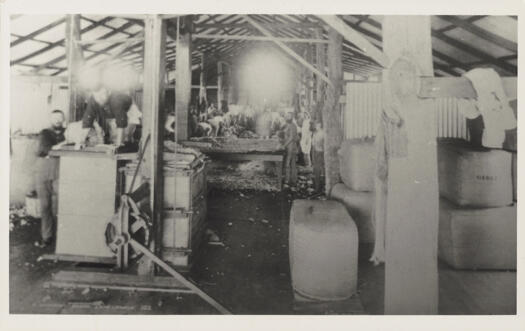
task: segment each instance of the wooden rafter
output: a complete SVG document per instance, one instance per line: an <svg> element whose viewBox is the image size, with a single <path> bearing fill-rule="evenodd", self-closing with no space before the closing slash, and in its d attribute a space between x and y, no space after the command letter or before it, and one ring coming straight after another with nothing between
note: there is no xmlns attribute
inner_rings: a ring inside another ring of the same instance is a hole
<svg viewBox="0 0 525 331"><path fill-rule="evenodd" d="M477 16L468 17L470 18L466 19L467 22L472 23L483 18L487 17L487 15L475 15ZM444 32L452 30L456 28L457 28L457 26L453 24L449 25L449 26L439 29L439 31L443 33Z"/></svg>
<svg viewBox="0 0 525 331"><path fill-rule="evenodd" d="M517 53L517 43L504 38L493 33L469 22L465 20L460 19L455 16L445 15L443 16L437 16L440 18L461 28L476 35L477 36L493 43L508 50Z"/></svg>
<svg viewBox="0 0 525 331"><path fill-rule="evenodd" d="M327 40L321 39L283 38L269 37L262 36L232 35L222 35L212 34L214 35L206 34L196 34L192 36L193 38L208 39L236 40L241 40L264 41L269 41L278 40L283 42L300 43L323 43L327 44L328 42Z"/></svg>
<svg viewBox="0 0 525 331"><path fill-rule="evenodd" d="M493 64L502 69L514 75L518 74L517 73L517 68L516 66L503 61L501 61L494 57L481 50L467 45L438 31L432 30L432 36L441 40L447 43L452 46L468 53L489 63Z"/></svg>
<svg viewBox="0 0 525 331"><path fill-rule="evenodd" d="M52 42L39 39L35 38L30 38L25 40L28 40L41 43L48 45L52 44ZM11 36L14 37L19 38L15 40L17 40L22 38L26 38L26 36L19 35L12 33L11 32Z"/></svg>
<svg viewBox="0 0 525 331"><path fill-rule="evenodd" d="M389 63L388 57L381 51L371 43L358 32L353 29L340 18L334 15L319 15L318 17L328 24L345 38L351 42L359 48L368 56L379 64L384 67L388 67Z"/></svg>
<svg viewBox="0 0 525 331"><path fill-rule="evenodd" d="M514 75L518 74L517 73L517 67L494 57L482 51L466 45L461 42L442 33L443 29L439 30L432 29L432 36L439 39L452 46L468 53L482 60L487 63L491 63L504 70ZM381 29L381 24L370 17L365 21L376 28ZM487 16L473 16L467 21L473 22ZM362 17L357 15L356 17Z"/></svg>
<svg viewBox="0 0 525 331"><path fill-rule="evenodd" d="M114 27L108 24L101 24L100 26L104 27L111 30L115 30L121 28L119 27ZM97 21L84 16L81 16L81 20L84 20L91 23L96 23ZM126 34L129 36L133 33L123 30L120 32Z"/></svg>
<svg viewBox="0 0 525 331"><path fill-rule="evenodd" d="M116 34L121 32L136 24L137 23L131 22L127 22L120 27L116 28L100 37L99 39L104 39L109 38ZM84 49L87 51L93 52L96 54L89 57L85 60L93 59L91 58L104 54L108 54L108 51L119 45L120 43L116 44L99 51L95 51L91 50L87 47ZM66 58L65 54L53 59L40 66L44 68L50 65L60 62ZM139 34L141 32L139 32L130 35L133 37Z"/></svg>
<svg viewBox="0 0 525 331"><path fill-rule="evenodd" d="M31 53L27 55L17 59L10 62L11 66L14 65L21 63L29 59L37 56L43 53L64 43L66 39L61 39L45 47ZM87 27L86 27L80 31L81 34L92 30L98 26L107 22L113 19L112 17L106 17L100 21Z"/></svg>
<svg viewBox="0 0 525 331"><path fill-rule="evenodd" d="M93 59L93 58L106 54L111 50L123 44L121 43L117 43L119 44L114 44L104 48L104 49L97 51L90 51L95 53L90 55L85 58L86 62ZM137 36L143 33L144 32L140 31L132 35L133 36ZM66 70L67 70L67 68L63 68L63 70L55 74L59 74ZM137 46L136 44L135 46L130 48L130 50L131 50L138 47Z"/></svg>
<svg viewBox="0 0 525 331"><path fill-rule="evenodd" d="M27 40L31 40L35 37L61 24L65 23L65 17L63 17L27 35L23 36L16 40L10 43L10 47L13 47Z"/></svg>

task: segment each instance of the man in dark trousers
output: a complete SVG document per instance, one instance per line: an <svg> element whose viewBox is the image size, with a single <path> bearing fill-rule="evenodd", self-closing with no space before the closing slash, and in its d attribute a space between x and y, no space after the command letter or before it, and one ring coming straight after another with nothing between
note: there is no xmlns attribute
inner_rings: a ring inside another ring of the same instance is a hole
<svg viewBox="0 0 525 331"><path fill-rule="evenodd" d="M94 90L91 96L88 100L86 109L82 119L82 126L85 138L90 130L97 122L102 130L104 143L120 146L124 143L124 131L127 126L127 113L132 104L132 99L130 95L125 92L119 91L114 91L110 92L107 88L101 85Z"/></svg>
<svg viewBox="0 0 525 331"><path fill-rule="evenodd" d="M41 240L35 244L40 247L46 247L51 245L54 233L54 226L57 214L58 171L58 158L49 156L49 152L52 148L65 140L64 133L64 113L59 110L54 110L50 116L51 127L41 130L39 137L39 144L37 152L37 156L35 178L36 189L40 203L41 211Z"/></svg>
<svg viewBox="0 0 525 331"><path fill-rule="evenodd" d="M284 132L284 140L283 144L286 153L285 158L285 188L289 185L295 186L297 179L297 164L298 142L298 132L297 127L293 120L293 114L290 112L286 114L286 126Z"/></svg>

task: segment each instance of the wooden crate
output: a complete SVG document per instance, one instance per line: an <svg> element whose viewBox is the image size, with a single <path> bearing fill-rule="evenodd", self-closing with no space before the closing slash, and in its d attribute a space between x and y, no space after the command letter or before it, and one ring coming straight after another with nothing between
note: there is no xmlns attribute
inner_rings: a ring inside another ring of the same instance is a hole
<svg viewBox="0 0 525 331"><path fill-rule="evenodd" d="M166 210L164 214L163 226L162 251L162 259L174 266L188 267L190 263L192 255L198 248L202 241L206 225L207 203L205 196L196 202L191 212Z"/></svg>
<svg viewBox="0 0 525 331"><path fill-rule="evenodd" d="M206 220L207 208L207 200L203 197L196 203L195 207L191 212L166 210L164 213L163 224L163 247L175 248L185 250L191 249L193 240Z"/></svg>
<svg viewBox="0 0 525 331"><path fill-rule="evenodd" d="M169 209L182 209L188 211L192 210L194 201L200 197L206 194L206 165L204 163L196 169L187 170L167 171L164 172L164 187L163 194L164 208ZM128 193L133 176L133 173L129 171L126 171L125 178L125 189ZM135 180L133 189L136 189L141 183L140 177Z"/></svg>

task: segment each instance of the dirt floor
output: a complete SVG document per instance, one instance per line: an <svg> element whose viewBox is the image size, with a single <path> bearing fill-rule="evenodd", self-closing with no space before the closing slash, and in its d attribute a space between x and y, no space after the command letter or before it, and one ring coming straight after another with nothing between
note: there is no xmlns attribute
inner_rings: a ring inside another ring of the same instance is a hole
<svg viewBox="0 0 525 331"><path fill-rule="evenodd" d="M288 255L288 225L291 202L301 193L288 191L282 193L247 191L211 190L209 197L208 225L219 237L225 246L214 246L204 243L187 276L211 296L235 314L287 314L306 313L295 310L291 284ZM115 291L100 289L74 289L44 288L44 282L51 280L51 275L61 270L81 269L87 267L65 262L56 262L37 259L41 254L53 252L35 247L33 243L38 239L39 220L26 219L24 226L18 220L10 234L10 313L92 314L216 314L215 310L195 295L187 294ZM503 271L456 271L440 263L440 305L439 310L441 314L516 314L516 273ZM366 259L370 256L371 246L360 246L359 281L359 298L366 314L383 314L384 266L375 267ZM316 311L317 314L349 313L329 306Z"/></svg>

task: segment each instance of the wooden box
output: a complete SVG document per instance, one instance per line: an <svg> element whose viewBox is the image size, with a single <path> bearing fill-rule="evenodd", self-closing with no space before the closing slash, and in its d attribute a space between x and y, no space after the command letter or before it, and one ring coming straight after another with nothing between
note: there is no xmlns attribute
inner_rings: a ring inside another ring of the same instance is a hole
<svg viewBox="0 0 525 331"><path fill-rule="evenodd" d="M192 212L175 210L177 211L167 210L164 212L163 227L163 235L162 242L163 250L162 257L165 261L170 263L175 266L188 267L192 253L198 248L202 240L206 224L207 206L205 195L199 199L195 201L194 207Z"/></svg>
<svg viewBox="0 0 525 331"><path fill-rule="evenodd" d="M164 187L163 194L164 208L169 209L182 209L188 211L192 210L194 201L200 197L206 194L206 166L203 162L201 166L195 169L188 170L164 171ZM126 171L125 178L125 187L127 193L133 177L133 173L129 171ZM142 183L138 177L135 181L133 190L135 189ZM176 204L174 207L174 200L176 200Z"/></svg>

